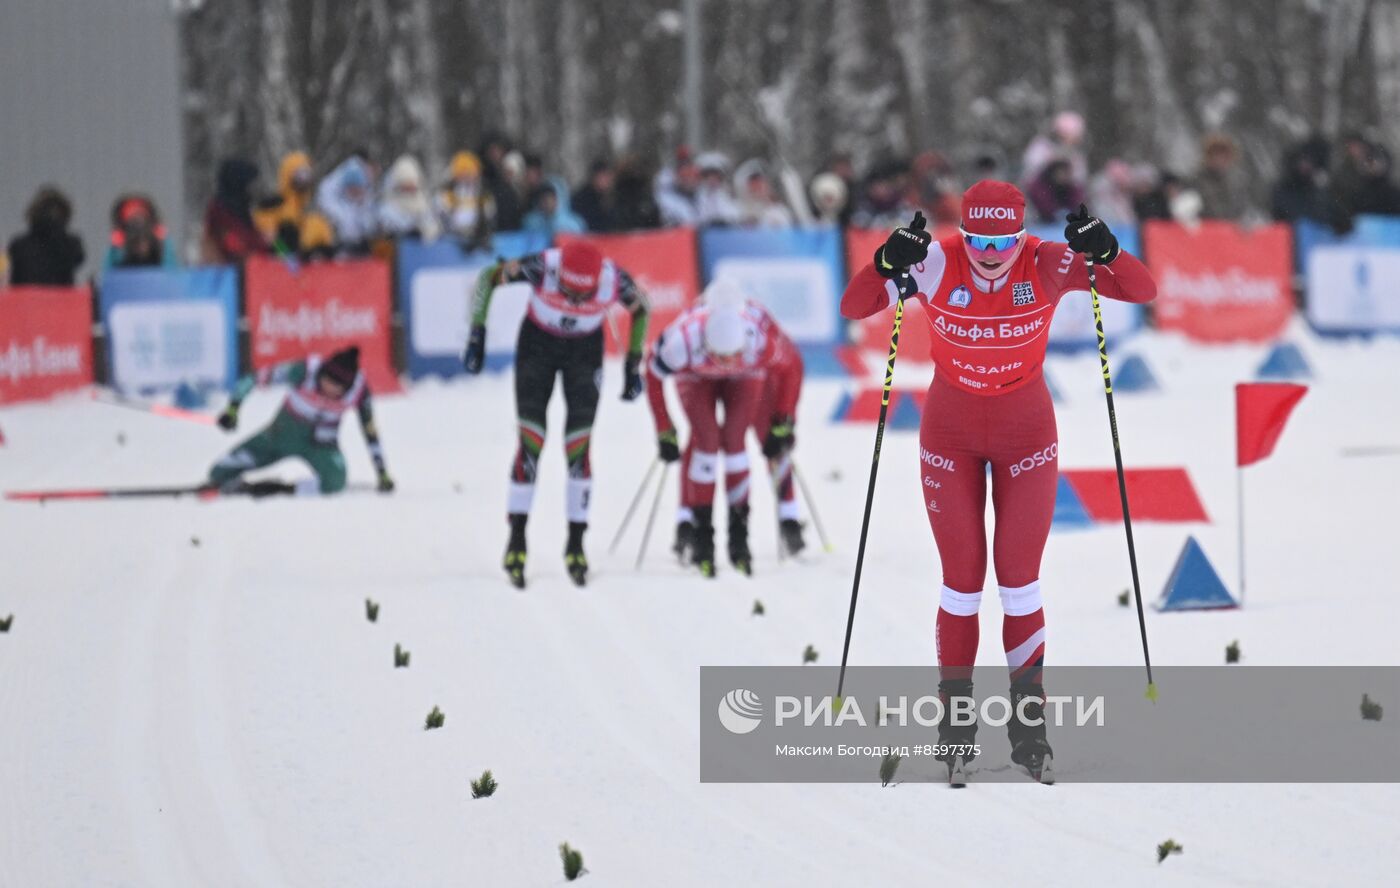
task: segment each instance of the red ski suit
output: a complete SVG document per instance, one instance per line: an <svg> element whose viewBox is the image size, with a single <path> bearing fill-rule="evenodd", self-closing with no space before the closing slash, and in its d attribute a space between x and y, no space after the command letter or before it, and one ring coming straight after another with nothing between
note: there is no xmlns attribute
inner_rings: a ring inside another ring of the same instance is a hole
<svg viewBox="0 0 1400 888"><path fill-rule="evenodd" d="M938 628L940 664L971 667L977 647L976 616L986 575L988 548L985 529L986 467L990 464L995 522L992 557L1005 614L1004 642L1012 671L1036 669L1043 658L1044 633L1039 580L1041 560L1053 517L1058 471L1058 443L1053 406L1042 372L1051 319L1061 297L1089 298L1085 259L1063 244L1029 236L1009 272L992 282L974 273L958 234L931 243L927 260L909 270L930 326L935 376L926 396L920 433L920 466L927 513L942 562L943 586ZM1155 298L1156 286L1143 263L1124 251L1109 265L1096 266L1096 287L1102 297L1143 303ZM894 304L899 288L868 264L848 283L840 308L846 318L868 318ZM1030 618L1022 627L1017 617Z"/></svg>
<svg viewBox="0 0 1400 888"><path fill-rule="evenodd" d="M710 309L702 305L689 310L670 324L659 337L647 366L647 392L658 433L674 429L665 400L663 377L675 376L678 395L690 425L681 478L683 508L712 504L722 451L728 504L746 505L749 488L749 467L744 438L750 425L763 434L772 418L794 415L804 369L799 351L763 306L749 301L743 308L748 344L734 361L718 362L704 350L703 331ZM718 417L719 405L723 405L723 420ZM790 484L783 485L790 496Z"/></svg>

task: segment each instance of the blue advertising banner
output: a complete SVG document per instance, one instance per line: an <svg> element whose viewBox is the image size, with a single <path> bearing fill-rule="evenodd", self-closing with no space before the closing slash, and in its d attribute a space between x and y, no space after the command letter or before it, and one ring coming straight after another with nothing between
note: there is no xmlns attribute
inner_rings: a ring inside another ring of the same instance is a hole
<svg viewBox="0 0 1400 888"><path fill-rule="evenodd" d="M1112 232L1118 240L1120 248L1143 260L1140 231L1139 226L1129 225L1112 225ZM1027 226L1028 233L1043 240L1061 242L1065 240L1063 223L1038 223Z"/></svg>
<svg viewBox="0 0 1400 888"><path fill-rule="evenodd" d="M186 269L169 268L111 269L104 276L99 296L100 312L107 331L110 379L119 390L136 393L150 393L186 384L198 388L230 388L237 378L238 360L237 340L238 272L235 267L217 266Z"/></svg>
<svg viewBox="0 0 1400 888"><path fill-rule="evenodd" d="M1070 295L1063 299L1056 310L1049 336L1049 348L1058 351L1073 351L1097 346L1097 335L1091 302L1087 296ZM1112 338L1127 335L1141 328L1145 322L1143 306L1107 299L1100 299L1106 335ZM1118 238L1120 249L1142 259L1139 227L1122 225L1113 227L1113 233ZM1047 241L1064 242L1064 225L1048 223L1028 226L1028 233Z"/></svg>
<svg viewBox="0 0 1400 888"><path fill-rule="evenodd" d="M428 375L452 376L462 371L461 357L469 332L470 303L478 273L498 258L513 259L548 248L548 238L528 232L501 232L494 235L492 249L465 253L456 241L443 239L428 243L408 239L398 244L396 280L407 343L407 370L413 379ZM487 324L488 367L500 368L512 352L528 294L524 284L499 287L494 294Z"/></svg>
<svg viewBox="0 0 1400 888"><path fill-rule="evenodd" d="M808 345L840 342L844 326L839 314L839 299L844 287L842 230L833 226L787 229L747 229L719 228L702 231L700 238L703 279L706 284L720 274L734 278L755 300L765 305L795 343Z"/></svg>
<svg viewBox="0 0 1400 888"><path fill-rule="evenodd" d="M1297 256L1298 271L1306 278L1310 277L1310 264L1314 250L1320 247L1337 246L1358 248L1377 247L1400 247L1400 217L1388 216L1360 215L1355 218L1352 230L1345 234L1339 234L1332 227L1310 220L1303 220L1294 225L1294 239Z"/></svg>

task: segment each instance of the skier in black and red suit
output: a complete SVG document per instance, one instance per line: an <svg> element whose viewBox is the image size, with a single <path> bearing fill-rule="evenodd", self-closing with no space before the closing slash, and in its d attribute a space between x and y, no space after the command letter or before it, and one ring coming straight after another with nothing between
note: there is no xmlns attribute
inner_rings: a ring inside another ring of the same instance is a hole
<svg viewBox="0 0 1400 888"><path fill-rule="evenodd" d="M567 498L568 540L565 553L566 570L576 585L585 585L588 568L582 538L587 527L592 483L589 454L601 380L604 346L602 327L608 310L619 304L631 313L631 332L624 369L623 401L636 400L644 387L639 368L648 319L647 298L628 273L603 256L590 243L574 242L513 261L502 261L482 271L473 300L471 332L463 360L468 373L479 373L484 365L487 315L495 287L510 282L527 282L532 288L527 314L520 327L515 356L515 384L519 445L511 468L508 507L510 535L503 565L513 585L524 589L526 552L525 528L533 499L538 459L544 444L547 408L557 376L561 376L566 410L564 444L568 465Z"/></svg>

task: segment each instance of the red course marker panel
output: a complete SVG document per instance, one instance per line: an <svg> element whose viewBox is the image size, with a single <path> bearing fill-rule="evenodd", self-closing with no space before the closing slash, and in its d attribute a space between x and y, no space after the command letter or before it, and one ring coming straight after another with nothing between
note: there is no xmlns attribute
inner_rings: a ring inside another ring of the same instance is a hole
<svg viewBox="0 0 1400 888"><path fill-rule="evenodd" d="M1185 468L1127 469L1124 471L1133 521L1186 522L1210 522L1209 518ZM1122 516L1116 469L1093 470L1062 470L1060 474L1068 480L1091 518L1097 522L1122 521Z"/></svg>

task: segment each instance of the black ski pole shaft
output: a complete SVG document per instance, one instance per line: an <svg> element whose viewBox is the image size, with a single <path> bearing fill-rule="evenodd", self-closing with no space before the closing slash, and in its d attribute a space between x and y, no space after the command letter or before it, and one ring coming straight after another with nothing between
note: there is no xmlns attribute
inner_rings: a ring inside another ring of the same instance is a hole
<svg viewBox="0 0 1400 888"><path fill-rule="evenodd" d="M824 551L829 552L835 551L824 529L823 524L819 516L818 510L807 483L797 464L793 460L792 465L792 473L801 491L823 547Z"/></svg>
<svg viewBox="0 0 1400 888"><path fill-rule="evenodd" d="M1099 298L1096 288L1095 264L1091 260L1086 261L1091 299L1097 334L1107 408L1109 418L1132 580L1148 684L1146 693L1147 699L1155 701L1159 695L1153 679L1139 576L1119 434L1114 404L1110 370L1105 333Z"/></svg>
<svg viewBox="0 0 1400 888"><path fill-rule="evenodd" d="M626 512L624 517L608 549L610 555L614 553L632 518L634 513L644 494L655 471L659 457L650 464L638 489Z"/></svg>
<svg viewBox="0 0 1400 888"><path fill-rule="evenodd" d="M882 445L892 387L893 374L897 353L899 335L902 322L905 293L903 286L896 302L880 410L878 417L875 441L855 568L836 697L841 698L858 596ZM905 281L909 280L906 272Z"/></svg>
<svg viewBox="0 0 1400 888"><path fill-rule="evenodd" d="M647 547L656 516L669 473L671 463L667 462L663 468L649 514L635 565L635 569L640 569Z"/></svg>

